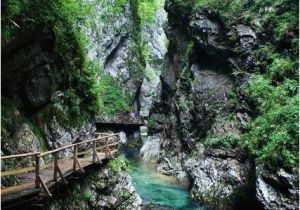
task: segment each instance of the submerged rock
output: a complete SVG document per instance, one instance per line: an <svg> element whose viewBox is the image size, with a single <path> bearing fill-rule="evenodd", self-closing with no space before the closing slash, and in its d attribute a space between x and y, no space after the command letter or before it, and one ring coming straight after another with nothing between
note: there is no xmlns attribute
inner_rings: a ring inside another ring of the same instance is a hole
<svg viewBox="0 0 300 210"><path fill-rule="evenodd" d="M150 203L147 203L143 204L142 210L174 210L173 208L166 205L154 204Z"/></svg>

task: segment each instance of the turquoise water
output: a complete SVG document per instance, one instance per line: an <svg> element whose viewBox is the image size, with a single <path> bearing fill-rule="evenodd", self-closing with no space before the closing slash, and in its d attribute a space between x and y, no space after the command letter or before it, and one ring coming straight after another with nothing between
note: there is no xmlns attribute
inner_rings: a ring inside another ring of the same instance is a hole
<svg viewBox="0 0 300 210"><path fill-rule="evenodd" d="M189 198L189 194L186 188L183 187L176 184L174 179L170 177L159 174L155 170L151 165L143 163L136 158L133 152L127 152L126 155L127 158L130 162L132 167L131 174L132 180L137 192L141 197L144 201L153 203L154 204L165 205L173 209L180 210L207 210L206 208L202 207L198 204Z"/></svg>

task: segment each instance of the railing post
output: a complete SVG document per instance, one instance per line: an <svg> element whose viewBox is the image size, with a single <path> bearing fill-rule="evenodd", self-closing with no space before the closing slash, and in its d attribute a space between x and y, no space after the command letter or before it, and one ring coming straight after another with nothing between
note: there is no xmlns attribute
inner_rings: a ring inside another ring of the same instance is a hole
<svg viewBox="0 0 300 210"><path fill-rule="evenodd" d="M105 150L105 155L106 159L108 157L107 153L108 155L108 137L106 137Z"/></svg>
<svg viewBox="0 0 300 210"><path fill-rule="evenodd" d="M96 148L96 141L94 141L93 144L93 158L92 156L93 160L93 163L97 162L96 161L96 151L97 153Z"/></svg>
<svg viewBox="0 0 300 210"><path fill-rule="evenodd" d="M35 154L35 165L36 163L35 168L35 177L36 175L35 180L35 188L40 188L40 180L39 176L40 168L40 157L38 153L36 156Z"/></svg>
<svg viewBox="0 0 300 210"><path fill-rule="evenodd" d="M77 152L77 145L74 145L74 148L73 155L74 153L73 157L74 155L73 160L73 171L76 171L76 166Z"/></svg>
<svg viewBox="0 0 300 210"><path fill-rule="evenodd" d="M117 144L118 142L117 146L117 150L119 153L119 149L120 143L119 145L120 139L120 133L118 133L117 136Z"/></svg>
<svg viewBox="0 0 300 210"><path fill-rule="evenodd" d="M54 162L54 182L57 182L57 174L58 160L58 154L56 151L54 154L53 152Z"/></svg>

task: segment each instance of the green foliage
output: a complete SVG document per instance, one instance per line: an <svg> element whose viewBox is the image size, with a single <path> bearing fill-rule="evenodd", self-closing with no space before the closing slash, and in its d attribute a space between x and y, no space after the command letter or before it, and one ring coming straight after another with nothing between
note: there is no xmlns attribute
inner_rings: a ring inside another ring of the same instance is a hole
<svg viewBox="0 0 300 210"><path fill-rule="evenodd" d="M118 83L112 76L108 75L102 75L98 83L97 91L97 95L96 110L102 113L110 114L114 114L118 112L126 112L130 111L130 105L131 99L129 95L125 93L119 85Z"/></svg>
<svg viewBox="0 0 300 210"><path fill-rule="evenodd" d="M148 126L150 129L155 127L156 123L156 118L154 116L156 115L151 115L148 120Z"/></svg>
<svg viewBox="0 0 300 210"><path fill-rule="evenodd" d="M75 194L75 199L79 201L86 201L90 200L91 196L92 198L92 193L89 191L80 191Z"/></svg>
<svg viewBox="0 0 300 210"><path fill-rule="evenodd" d="M189 110L188 104L184 103L180 103L179 105L178 103L178 107L180 111L185 112Z"/></svg>
<svg viewBox="0 0 300 210"><path fill-rule="evenodd" d="M103 11L102 13L101 20L105 22L109 22L111 19L115 17L123 11L127 2L127 0L117 0L113 1L109 0L97 0L100 2L97 4L101 4L102 6Z"/></svg>
<svg viewBox="0 0 300 210"><path fill-rule="evenodd" d="M141 50L140 48L141 54L141 55L144 59L146 61L151 61L150 54L150 48L147 41L143 39L142 40L140 44Z"/></svg>
<svg viewBox="0 0 300 210"><path fill-rule="evenodd" d="M39 128L32 122L28 122L28 123L30 126L30 128L34 135L37 137L39 145L41 149L41 151L47 151L48 149L45 142L46 142L45 136L43 134ZM48 157L43 157L46 158Z"/></svg>
<svg viewBox="0 0 300 210"><path fill-rule="evenodd" d="M139 21L138 37L139 37L137 41L139 50L141 57L145 64L152 61L152 59L150 55L149 38L150 37L146 37L143 31L150 27L154 26L155 17L157 10L161 7L163 7L164 1L156 0L134 0L136 7L136 14L137 18Z"/></svg>
<svg viewBox="0 0 300 210"><path fill-rule="evenodd" d="M104 75L100 76L101 67L94 62L88 61L86 57L87 53L87 48L89 44L84 29L89 23L92 28L90 20L91 16L95 15L95 4L100 4L96 1L74 0L55 0L51 1L41 0L7 0L3 2L3 13L2 26L3 34L2 39L5 44L13 41L19 31L26 33L41 27L46 33L54 32L58 48L57 50L64 62L62 67L66 81L64 89L64 96L65 100L63 104L68 106L67 110L57 109L45 110L52 114L57 114L60 121L67 124L69 121L64 119L63 114L68 113L74 118L69 122L81 122L85 112L101 112L113 114L119 111L130 111L130 99L128 95L124 93L119 85L113 78ZM111 16L120 13L125 7L127 0L117 0L113 2L106 1L100 3L108 6L104 8L109 10L103 13L111 19ZM131 77L143 77L140 73L141 67L135 65L131 69Z"/></svg>
<svg viewBox="0 0 300 210"><path fill-rule="evenodd" d="M51 1L43 0L6 0L2 3L3 9L2 29L4 35L1 40L6 44L14 39L17 32L21 31L26 32L41 26L45 28L45 30L49 29L49 26L53 28L59 40L59 47L64 48L64 53L68 53L68 50L73 49L71 51L77 50L78 43L76 43L80 37L79 30L80 32L80 24L84 23L86 16L91 10L91 5L82 0L67 0L63 1L55 0ZM69 43L76 44L73 46Z"/></svg>
<svg viewBox="0 0 300 210"><path fill-rule="evenodd" d="M237 93L233 90L232 90L228 92L228 98L227 105L228 103L227 107L230 109L236 109L239 103L238 103L239 101Z"/></svg>
<svg viewBox="0 0 300 210"><path fill-rule="evenodd" d="M298 150L299 146L298 139L298 100L298 45L299 41L298 34L299 27L298 18L298 2L291 0L255 0L251 2L236 0L172 0L175 9L181 12L185 17L189 17L197 11L204 9L208 9L219 15L220 19L224 24L224 29L232 34L228 41L234 44L238 41L236 32L231 27L238 24L243 24L252 25L254 19L259 19L259 23L256 27L257 37L264 45L253 53L255 60L254 75L249 85L244 88L245 95L251 100L254 105L254 112L253 121L249 123L246 131L243 137L249 150L257 159L257 161L275 167L284 167L296 171L298 167ZM224 138L216 137L207 137L206 144L210 145L227 144ZM229 94L229 104L232 109L238 104L238 98L236 94ZM218 108L213 104L206 108L210 111Z"/></svg>
<svg viewBox="0 0 300 210"><path fill-rule="evenodd" d="M257 116L248 126L248 131L244 136L249 147L253 154L257 156L259 161L268 163L273 166L282 166L287 168L291 168L295 170L298 166L298 158L299 154L298 149L299 145L298 138L299 132L298 102L299 104L298 94L298 85L297 81L291 80L286 80L284 83L277 86L273 86L267 77L260 75L256 75L252 80L251 84L246 91L248 97L255 101L257 108Z"/></svg>
<svg viewBox="0 0 300 210"><path fill-rule="evenodd" d="M126 3L127 3L127 0L116 0L115 3L115 5L114 6L118 8L119 11L124 8Z"/></svg>
<svg viewBox="0 0 300 210"><path fill-rule="evenodd" d="M141 23L143 24L148 23L153 23L153 22L155 18L155 13L159 6L158 0L139 0L139 2L138 13L141 19Z"/></svg>
<svg viewBox="0 0 300 210"><path fill-rule="evenodd" d="M89 104L93 103L93 96L89 95L88 91L84 92L83 89L87 90L91 88L88 76L83 70L86 58L88 42L87 38L82 28L87 22L87 18L93 14L94 4L83 0L55 0L51 1L45 0L4 0L3 5L2 32L2 40L4 45L11 43L22 33L30 35L35 31L41 31L46 34L53 34L57 48L56 50L62 61L61 69L62 69L64 79L67 79L65 86L66 90L65 93L69 104L71 104L70 110L71 114L79 116L83 113L79 111L86 109Z"/></svg>
<svg viewBox="0 0 300 210"><path fill-rule="evenodd" d="M298 170L299 129L298 106L299 101L298 96L298 47L293 43L298 42L298 38L295 32L298 31L298 12L297 7L294 1L285 1L277 0L272 2L264 0L257 0L255 4L250 8L258 10L258 14L261 18L261 23L260 34L266 33L268 37L268 41L265 46L256 50L254 54L256 59L255 68L256 73L244 93L252 100L256 107L256 116L252 122L248 124L247 131L244 136L247 145L252 153L257 157L257 161L273 167L284 167L295 172ZM262 8L273 6L268 11Z"/></svg>
<svg viewBox="0 0 300 210"><path fill-rule="evenodd" d="M279 52L273 47L269 45L268 45L255 51L254 55L256 58L256 70L261 73L267 74L270 79L274 82L278 81L280 82L284 80L285 79L298 79L298 60L293 56L295 55L288 55L282 54ZM293 48L290 49L293 50Z"/></svg>
<svg viewBox="0 0 300 210"><path fill-rule="evenodd" d="M194 49L194 45L195 45L193 41L190 41L187 46L186 49L186 57L188 58L189 55L193 53Z"/></svg>
<svg viewBox="0 0 300 210"><path fill-rule="evenodd" d="M220 11L222 11L222 15L228 16L232 16L233 14L237 14L241 11L242 7L242 5L241 0L194 0L194 10L197 10L204 7Z"/></svg>
<svg viewBox="0 0 300 210"><path fill-rule="evenodd" d="M210 135L205 138L204 144L206 147L215 148L221 148L219 147L228 148L234 148L240 144L240 139L235 136L222 136Z"/></svg>
<svg viewBox="0 0 300 210"><path fill-rule="evenodd" d="M129 161L125 158L126 157L122 155L116 158L117 159L112 160L108 163L108 167L112 169L114 172L119 174L122 171L130 172L131 171L131 167Z"/></svg>
<svg viewBox="0 0 300 210"><path fill-rule="evenodd" d="M15 175L11 175L7 176L1 177L1 184L4 186L12 186L19 185L21 183L21 179L17 176ZM17 169L16 164L17 166L17 161L12 159L5 159L7 160L2 160L2 165L1 170L4 171L12 171Z"/></svg>
<svg viewBox="0 0 300 210"><path fill-rule="evenodd" d="M66 103L69 105L70 109L69 111L70 111L71 116L79 116L81 112L80 108L81 110L80 103L81 105L82 100L76 93L74 89L67 89L64 93L66 99Z"/></svg>

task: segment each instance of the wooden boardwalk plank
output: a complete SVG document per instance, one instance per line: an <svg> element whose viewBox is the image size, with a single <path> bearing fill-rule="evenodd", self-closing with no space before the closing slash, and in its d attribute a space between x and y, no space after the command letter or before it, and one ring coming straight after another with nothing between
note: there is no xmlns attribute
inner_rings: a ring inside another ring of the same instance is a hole
<svg viewBox="0 0 300 210"><path fill-rule="evenodd" d="M17 175L17 177L23 182L19 185L9 187L2 189L1 190L1 197L2 201L5 201L13 196L10 195L13 193L22 193L22 191L30 190L35 188L35 174L36 173L33 172L29 173L25 173ZM54 168L51 166L40 170L40 176L43 180L46 185L52 183L54 179L53 172ZM69 160L64 159L66 160L59 160L58 165L61 170L61 172L64 176L69 173L73 171L73 159L67 159ZM89 158L78 158L83 168L93 164L92 157L87 157ZM100 159L101 160L105 159L105 153L97 153ZM112 153L114 154L118 151L116 150L112 150Z"/></svg>
<svg viewBox="0 0 300 210"><path fill-rule="evenodd" d="M51 195L50 191L46 191L55 185L54 178L54 163L52 162L40 167L39 174L39 178L40 184L42 188L36 188L36 176L35 167L28 167L19 169L12 171L6 171L2 172L2 176L15 175L20 181L20 185L12 186L1 189L1 203L14 200L18 198L19 199L25 196L29 196L37 193L42 191L48 195ZM82 169L92 164L96 163L100 163L107 158L105 152L100 152L97 150L102 150L106 148L106 146L98 146L96 151L97 151L96 155L98 161L94 162L92 155L92 150L88 149L84 151L77 154L76 158L80 164ZM66 176L75 172L73 169L74 157L70 156L58 160L57 165L59 169L59 177L57 177L57 181L63 181L64 183L68 183L65 178ZM108 143L108 148L111 152L113 157L117 154L118 150L113 148L119 144L117 143ZM85 157L78 157L78 155L85 155Z"/></svg>

